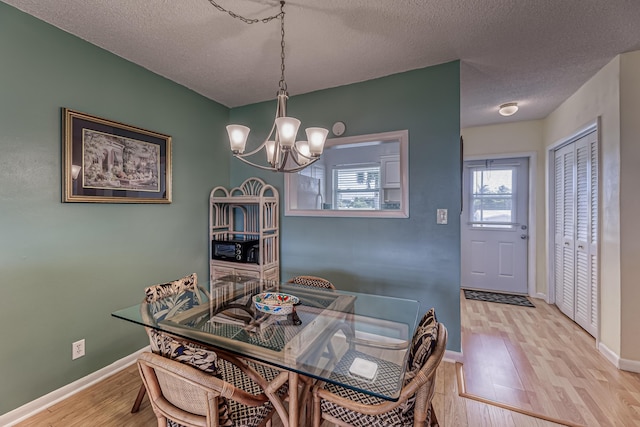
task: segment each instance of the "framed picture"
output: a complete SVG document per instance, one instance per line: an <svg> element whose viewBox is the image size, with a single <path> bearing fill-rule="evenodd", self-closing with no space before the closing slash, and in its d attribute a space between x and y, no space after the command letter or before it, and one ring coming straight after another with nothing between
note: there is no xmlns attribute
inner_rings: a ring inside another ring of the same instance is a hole
<svg viewBox="0 0 640 427"><path fill-rule="evenodd" d="M64 202L135 203L171 203L171 137L158 133L92 116L64 108L64 117L63 176L63 194Z"/></svg>

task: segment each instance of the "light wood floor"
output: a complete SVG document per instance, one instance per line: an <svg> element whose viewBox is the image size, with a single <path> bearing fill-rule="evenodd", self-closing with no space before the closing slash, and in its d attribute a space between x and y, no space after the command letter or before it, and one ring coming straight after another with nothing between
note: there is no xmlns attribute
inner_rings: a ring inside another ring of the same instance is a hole
<svg viewBox="0 0 640 427"><path fill-rule="evenodd" d="M532 308L468 300L461 294L463 366L467 392L530 411L588 427L625 426L640 426L640 375L618 370L597 351L594 339L555 307L537 299L531 299L537 308Z"/></svg>
<svg viewBox="0 0 640 427"><path fill-rule="evenodd" d="M465 357L464 372L467 393L559 419L564 419L575 425L628 427L640 426L640 375L617 370L596 351L594 339L552 307L535 299L536 309L466 300L461 296L463 334L462 343ZM146 397L138 414L129 414L131 406L141 383L134 365L87 389L17 425L21 427L156 426L154 415ZM455 364L445 362L439 367L434 405L442 427L551 427L560 425L459 396ZM281 426L280 421L275 419L274 426Z"/></svg>
<svg viewBox="0 0 640 427"><path fill-rule="evenodd" d="M134 365L117 374L79 393L16 425L16 427L85 427L89 426L116 427L152 426L157 425L148 400L146 396L138 413L130 414L131 407L141 383ZM451 363L442 363L437 375L436 394L434 400L435 410L442 427L558 427L558 425L467 399L458 396L455 365ZM273 427L279 427L283 425L276 419ZM332 425L325 422L322 427L328 427Z"/></svg>

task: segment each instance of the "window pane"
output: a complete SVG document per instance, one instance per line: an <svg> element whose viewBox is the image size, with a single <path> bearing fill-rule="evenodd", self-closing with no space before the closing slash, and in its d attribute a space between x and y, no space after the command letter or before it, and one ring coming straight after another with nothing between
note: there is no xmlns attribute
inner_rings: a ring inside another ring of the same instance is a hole
<svg viewBox="0 0 640 427"><path fill-rule="evenodd" d="M513 223L514 213L513 199L514 169L497 169L483 170L474 170L472 173L472 192L471 196L472 216L471 221L475 223L481 223L473 225L480 227L486 226L497 227L511 227L511 224L495 224L498 223Z"/></svg>
<svg viewBox="0 0 640 427"><path fill-rule="evenodd" d="M365 167L356 167L340 168L334 169L334 203L337 209L359 209L380 210L380 166L367 166Z"/></svg>

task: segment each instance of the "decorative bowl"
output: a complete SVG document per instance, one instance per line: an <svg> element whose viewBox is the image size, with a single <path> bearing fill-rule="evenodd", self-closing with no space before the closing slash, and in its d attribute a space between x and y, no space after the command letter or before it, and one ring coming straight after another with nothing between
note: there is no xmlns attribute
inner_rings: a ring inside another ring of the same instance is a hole
<svg viewBox="0 0 640 427"><path fill-rule="evenodd" d="M253 299L254 304L257 310L266 313L278 315L286 315L293 312L294 305L299 303L299 298L295 296L283 293L265 292L254 296Z"/></svg>

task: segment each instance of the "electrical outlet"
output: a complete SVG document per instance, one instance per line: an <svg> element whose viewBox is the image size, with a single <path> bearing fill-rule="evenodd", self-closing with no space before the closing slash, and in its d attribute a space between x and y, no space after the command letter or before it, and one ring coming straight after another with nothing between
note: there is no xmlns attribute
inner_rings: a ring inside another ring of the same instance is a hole
<svg viewBox="0 0 640 427"><path fill-rule="evenodd" d="M437 209L437 224L447 224L448 222L448 210L446 209Z"/></svg>
<svg viewBox="0 0 640 427"><path fill-rule="evenodd" d="M72 360L82 357L85 355L85 339L83 339L72 343Z"/></svg>

